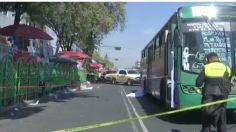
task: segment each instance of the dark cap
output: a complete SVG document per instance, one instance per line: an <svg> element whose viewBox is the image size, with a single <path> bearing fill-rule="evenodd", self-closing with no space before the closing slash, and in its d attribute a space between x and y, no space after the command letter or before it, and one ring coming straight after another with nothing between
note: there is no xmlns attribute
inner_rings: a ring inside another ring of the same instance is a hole
<svg viewBox="0 0 236 132"><path fill-rule="evenodd" d="M207 59L209 59L213 57L217 57L218 59L218 56L215 52L211 52L207 54Z"/></svg>

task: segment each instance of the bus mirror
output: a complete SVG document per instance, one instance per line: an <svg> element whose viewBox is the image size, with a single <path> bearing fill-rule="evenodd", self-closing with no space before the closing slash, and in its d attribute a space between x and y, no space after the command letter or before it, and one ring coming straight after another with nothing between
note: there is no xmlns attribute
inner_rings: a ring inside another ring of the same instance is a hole
<svg viewBox="0 0 236 132"><path fill-rule="evenodd" d="M174 36L174 43L177 47L181 47L181 42L180 33L178 29L175 29Z"/></svg>

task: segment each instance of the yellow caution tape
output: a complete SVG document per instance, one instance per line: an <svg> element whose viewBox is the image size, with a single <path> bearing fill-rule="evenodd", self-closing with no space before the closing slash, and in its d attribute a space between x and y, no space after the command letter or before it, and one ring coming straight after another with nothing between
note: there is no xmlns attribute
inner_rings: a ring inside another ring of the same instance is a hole
<svg viewBox="0 0 236 132"><path fill-rule="evenodd" d="M236 97L232 98L231 98L220 100L213 102L202 104L194 106L188 107L181 109L175 110L159 113L154 114L150 115L146 115L133 118L119 120L107 122L101 123L90 125L80 127L64 129L60 130L52 131L55 132L76 132L88 130L103 127L110 126L123 123L129 122L140 119L147 119L152 117L156 117L166 115L173 114L186 111L197 109L202 107L209 106L226 102L228 102L236 100Z"/></svg>

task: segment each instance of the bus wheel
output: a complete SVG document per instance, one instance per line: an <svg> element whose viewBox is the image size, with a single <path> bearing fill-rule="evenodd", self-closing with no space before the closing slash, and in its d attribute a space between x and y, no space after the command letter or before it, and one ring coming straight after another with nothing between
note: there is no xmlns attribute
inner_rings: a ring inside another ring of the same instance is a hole
<svg viewBox="0 0 236 132"><path fill-rule="evenodd" d="M147 94L146 81L146 79L144 79L143 84L143 90L145 94Z"/></svg>
<svg viewBox="0 0 236 132"><path fill-rule="evenodd" d="M161 81L160 88L160 102L161 104L165 109L169 107L166 106L168 105L167 102L167 88L166 79L162 79Z"/></svg>
<svg viewBox="0 0 236 132"><path fill-rule="evenodd" d="M112 80L112 84L116 84L116 79L114 77Z"/></svg>
<svg viewBox="0 0 236 132"><path fill-rule="evenodd" d="M146 85L148 84L146 84L147 82L146 78L143 83L143 88L144 94L151 97L151 95L148 91L148 89Z"/></svg>
<svg viewBox="0 0 236 132"><path fill-rule="evenodd" d="M131 80L127 80L127 85L130 86L132 85L132 81Z"/></svg>

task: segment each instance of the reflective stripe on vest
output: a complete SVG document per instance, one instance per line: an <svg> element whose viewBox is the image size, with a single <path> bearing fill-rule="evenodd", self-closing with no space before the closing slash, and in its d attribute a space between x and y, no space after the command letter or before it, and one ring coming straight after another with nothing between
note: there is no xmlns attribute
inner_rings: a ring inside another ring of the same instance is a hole
<svg viewBox="0 0 236 132"><path fill-rule="evenodd" d="M225 64L217 62L213 62L215 63L211 63L204 66L205 70L205 76L208 77L223 77L226 70L226 66L227 67L227 71L229 76L231 75L231 71L229 67L228 68Z"/></svg>

